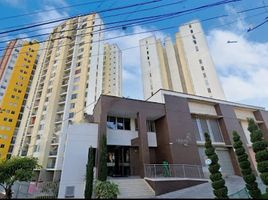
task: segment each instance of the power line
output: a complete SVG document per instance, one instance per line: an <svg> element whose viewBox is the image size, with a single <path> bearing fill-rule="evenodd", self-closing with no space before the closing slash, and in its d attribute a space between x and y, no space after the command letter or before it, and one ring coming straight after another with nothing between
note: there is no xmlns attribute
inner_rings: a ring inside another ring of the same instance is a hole
<svg viewBox="0 0 268 200"><path fill-rule="evenodd" d="M200 10L205 8L209 8L215 6L221 5L226 3L226 1L219 1L221 2L212 3L214 4L209 4L194 8L181 11L178 12L168 13L165 14L152 16L135 19L127 20L128 21L134 21L135 23L135 20L143 20L143 21L138 21L140 24L140 22L144 22L145 21L142 19L146 19L145 18L149 20L152 19L157 19L157 18L173 16L189 12L193 12L197 10ZM125 22L123 21L118 21L116 22L112 22L108 24L111 24ZM102 26L100 25L94 25L94 27L98 26ZM241 1L239 0L230 0L233 1ZM0 51L2 51L5 49L1 49ZM61 39L63 38L59 38L57 39ZM69 30L64 30L67 31ZM42 41L45 42L47 41ZM41 43L43 42L38 42Z"/></svg>
<svg viewBox="0 0 268 200"><path fill-rule="evenodd" d="M69 8L82 6L86 5L95 4L101 2L105 2L103 1L96 1L94 2L90 1L90 2L75 4L70 5L68 6L58 7L51 9L44 10L40 10L28 13L24 13L22 14L9 16L0 18L0 22L1 21L14 18L22 17L32 15L41 14L39 13L49 12L60 9L65 9Z"/></svg>
<svg viewBox="0 0 268 200"><path fill-rule="evenodd" d="M171 26L169 27L165 27L162 29L158 29L147 31L136 33L121 36L117 36L112 38L105 39L107 40L111 40L123 37L128 37L132 35L142 34L156 32L166 29L178 28L176 27L178 26ZM204 22L217 19L224 17L226 17L226 15L219 15L221 16L217 16L200 20L200 22ZM236 19L238 20L234 20L228 23L223 24L215 26L212 27L214 28L223 27L229 25L236 23L236 22L240 20ZM266 14L266 12L262 12L260 13L246 17L244 18L251 18L256 17L261 15ZM126 49L121 49L122 52L125 51L135 48L139 48L141 46L131 46L133 47L124 48ZM176 38L181 38L190 37L193 35L191 34L187 34L189 35L180 36L176 36ZM188 25L197 23L199 22L193 22L191 23L186 23L182 25ZM105 54L95 54L90 56L96 56L103 55ZM195 32L195 34L199 34L203 32ZM63 60L67 60L65 59L57 59L58 61ZM45 48L41 50L46 50L50 48ZM83 44L87 44L91 42L87 42ZM76 46L80 44L76 44L72 46ZM55 46L57 47L52 47L54 48L59 47L59 46ZM100 40L96 41L94 42L99 42ZM154 43L149 43L152 44L156 44ZM64 45L60 46L61 48ZM22 52L25 53L27 52ZM66 46L65 44L64 46Z"/></svg>
<svg viewBox="0 0 268 200"><path fill-rule="evenodd" d="M95 102L92 102L84 108L80 110L75 113L74 112L74 116L78 113L83 111L84 110L89 106L90 106L97 101L93 101ZM139 46L133 46L135 47L131 47L120 50L122 51L129 50L129 49L141 47ZM68 120L72 118L69 117L65 119L61 122ZM215 26L217 27L224 26L228 25L227 24L222 24L224 25ZM234 22L228 23L229 24L231 24L237 22L237 20L232 21ZM156 44L154 41L153 43L149 43L149 45ZM257 15L253 15L255 16L250 16L246 18L254 17ZM196 32L195 34L202 33L200 32ZM206 21L207 19L203 20L201 21ZM184 37L189 37L187 36L181 36ZM41 71L40 73L40 78L41 76ZM263 14L265 13L261 13L259 14ZM33 138L37 137L35 136L36 137L31 137ZM191 35L190 33L189 36ZM143 46L145 46L144 44ZM94 56L93 54L92 56Z"/></svg>
<svg viewBox="0 0 268 200"><path fill-rule="evenodd" d="M96 13L94 12L90 12L88 13L82 14L69 17L61 18L62 19L52 20L47 22L43 22L29 25L24 27L18 28L13 29L0 32L0 35L3 34L9 33L32 28L45 25L59 22L71 19L78 17L82 17L88 15ZM118 7L104 10L98 11L98 13L103 13L117 10L121 10L125 9L142 5L150 4L153 3L162 1L164 0L151 0L153 1L138 3L125 6ZM240 0L231 0L234 1L242 1ZM21 26L17 26L15 27L19 27Z"/></svg>
<svg viewBox="0 0 268 200"><path fill-rule="evenodd" d="M170 27L165 27L161 29L157 29L148 31L135 33L119 36L114 37L110 38L108 38L101 40L93 41L93 43L103 41L111 40L123 37L127 37L133 35L149 33L154 32L176 28L178 27L176 26L168 26ZM203 22L218 19L224 17L226 17L226 15L220 15L222 16L217 16L201 20L199 21ZM258 14L246 17L246 18L250 18L258 16L266 13L267 12L263 12ZM218 27L225 26L236 22L239 20L234 20L233 22L217 26L214 27ZM51 47L50 48L51 49L67 46L70 44L66 44L64 45L63 45ZM40 51L44 50L49 49L48 47L46 47L42 49L37 50ZM28 52L26 51L24 52L20 52L17 54L24 54ZM91 43L91 41L83 43L86 44ZM76 44L72 45L75 46L79 45L79 43L78 43ZM1 57L7 56L9 55L4 55ZM86 35L90 33L87 33L83 35ZM11 54L12 53L8 54L11 55ZM188 24L190 24L189 22Z"/></svg>
<svg viewBox="0 0 268 200"><path fill-rule="evenodd" d="M130 12L121 13L108 16L105 16L101 18L97 17L95 19L102 19L107 18L120 16L122 15L135 13L150 10L160 8L166 6L174 5L180 3L184 1L179 0L181 1L175 1L177 2L162 5L153 7L151 8L144 9L136 11ZM15 38L18 39L26 39L34 37L38 37L48 35L52 34L51 33L50 31L49 33L39 34L26 37L20 38ZM29 33L52 28L56 26L51 26L51 27L36 29L38 30L31 31L20 33L21 34ZM0 43L5 43L13 40L3 40L5 41L0 41ZM66 30L63 32L75 30L80 30L78 29L68 29L70 30ZM85 20L88 22L91 21L95 20L94 19ZM11 36L15 36L18 34L13 34L15 35L8 35ZM76 22L73 22L69 24L73 24ZM2 36L1 38L3 38L7 36ZM60 33L58 32L52 32L55 33ZM106 23L105 25L107 25Z"/></svg>

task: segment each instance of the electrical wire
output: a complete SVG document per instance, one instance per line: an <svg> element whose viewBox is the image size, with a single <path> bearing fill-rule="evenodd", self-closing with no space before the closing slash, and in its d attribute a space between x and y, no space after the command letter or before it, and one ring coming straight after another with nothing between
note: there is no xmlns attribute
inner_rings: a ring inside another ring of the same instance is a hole
<svg viewBox="0 0 268 200"><path fill-rule="evenodd" d="M69 6L57 7L52 9L40 10L28 13L24 13L22 14L9 16L0 18L0 22L1 21L14 18L22 17L27 16L34 15L46 12L49 12L57 10L61 9L60 10L69 8L82 6L87 5L94 4L102 2L105 2L103 1L96 1L94 2L90 1L88 2L83 3L68 5Z"/></svg>
<svg viewBox="0 0 268 200"><path fill-rule="evenodd" d="M24 26L20 28L17 28L9 30L5 30L5 28L3 28L5 31L0 32L0 35L3 34L9 33L32 28L35 27L37 27L49 24L61 22L67 20L73 19L77 17L81 17L92 14L97 13L95 12L88 12L86 13L77 15L69 17L59 18L61 19L52 20L45 22L38 23L25 26L26 25L20 25L14 26L17 27ZM111 11L127 9L133 7L139 6L141 5L145 5L157 2L164 1L162 0L154 0L146 2L132 4L130 5L113 8L99 11L97 12L100 13L111 12ZM242 1L240 0L228 0L231 1ZM14 27L8 27L7 29L12 28Z"/></svg>
<svg viewBox="0 0 268 200"><path fill-rule="evenodd" d="M73 114L75 115L74 116L78 113L80 113L81 112L87 108L87 107L92 105L92 104L96 102L95 100L93 103L92 101L89 105L82 109L78 111L76 111L78 112ZM129 47L121 50L122 52L135 48L139 48L140 46L131 46L133 47ZM231 22L230 23L216 26L214 27L220 27L232 24L237 22L239 20L235 20ZM267 12L264 12L260 13L257 15L248 16L247 18L250 18L255 17L261 14L265 14ZM182 36L179 38L182 38L187 37L193 35L191 34L187 35L189 36L185 35L187 36ZM146 44L149 45L155 45L156 43L154 42L152 43ZM70 119L72 118L67 118L65 119L63 120L65 121ZM195 32L195 34L198 34L203 32ZM98 56L97 54L95 55L91 55L94 56ZM202 20L205 21L207 21L207 19ZM34 137L30 137L32 138L36 138L36 136ZM40 78L41 76L41 71L40 73ZM146 46L147 45L143 45L141 46ZM186 23L185 25L187 25Z"/></svg>
<svg viewBox="0 0 268 200"><path fill-rule="evenodd" d="M149 8L132 12L129 12L131 13L135 13L150 10L166 6L168 6L176 4L183 2L181 0L176 2L167 4L161 6L157 6L152 8ZM49 33L39 34L25 37L19 38L15 38L19 40L22 39L26 39L30 38L43 36L52 34L51 33L50 31ZM20 34L24 34L39 31L41 30L55 28L55 26L51 26L51 27L44 28L32 31L24 32ZM118 16L124 15L130 13L128 12L124 12L126 13L122 13L109 16L103 17L101 18L106 18ZM58 32L56 31L52 32L55 34L56 33L68 32L66 31L80 30L81 28L77 29L70 29ZM98 19L102 19L98 17L94 18L96 19L92 19L86 20L87 22L92 21ZM6 43L11 41L13 40L3 40L5 41L0 41L0 43ZM17 36L17 34L13 34L15 35L8 35L11 36ZM73 22L69 24L74 24L77 22ZM1 38L3 38L7 36L2 36ZM105 25L107 25L106 23ZM87 28L89 28L88 26Z"/></svg>
<svg viewBox="0 0 268 200"><path fill-rule="evenodd" d="M190 9L189 9L182 11L170 13L163 14L161 15L157 15L146 17L145 18L149 20L152 19L157 19L157 18L173 16L178 15L184 13L191 12L189 11L194 11L210 7L215 6L222 5L223 3L223 1L222 1L215 3L211 4L198 7ZM144 17L142 18L127 20L128 21L129 21L142 20L137 22L145 22ZM120 23L125 21L118 21L120 22L116 21L118 22L112 22L109 24ZM6 49L6 48L4 49L0 49L0 51L2 51ZM37 43L42 43L47 41L42 41L44 42L39 42ZM97 26L101 26L99 25L94 25L94 27ZM235 1L241 1L239 0L232 0ZM56 38L59 39L63 39L61 38Z"/></svg>

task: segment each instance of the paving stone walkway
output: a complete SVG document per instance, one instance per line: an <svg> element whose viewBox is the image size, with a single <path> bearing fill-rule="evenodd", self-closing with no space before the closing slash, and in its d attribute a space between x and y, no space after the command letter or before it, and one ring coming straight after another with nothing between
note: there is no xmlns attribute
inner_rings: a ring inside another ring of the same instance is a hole
<svg viewBox="0 0 268 200"><path fill-rule="evenodd" d="M188 188L176 191L161 195L155 197L158 198L196 198L200 199L205 198L214 198L214 195L211 187L211 183L210 182ZM230 176L224 178L226 182L226 186L228 187L228 195L230 195L237 192L245 187L245 184L242 178L243 177L235 176ZM263 193L265 190L265 186L264 186L259 178L257 178L258 184ZM235 198L237 197L232 197Z"/></svg>

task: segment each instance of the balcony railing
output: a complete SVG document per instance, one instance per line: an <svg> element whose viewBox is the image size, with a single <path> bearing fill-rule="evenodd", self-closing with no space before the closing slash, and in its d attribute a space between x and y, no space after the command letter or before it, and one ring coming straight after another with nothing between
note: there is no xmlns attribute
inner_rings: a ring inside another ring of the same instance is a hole
<svg viewBox="0 0 268 200"><path fill-rule="evenodd" d="M150 178L180 178L199 179L204 179L204 175L202 170L202 166L196 165L176 164L145 164L144 168L145 170L145 177Z"/></svg>

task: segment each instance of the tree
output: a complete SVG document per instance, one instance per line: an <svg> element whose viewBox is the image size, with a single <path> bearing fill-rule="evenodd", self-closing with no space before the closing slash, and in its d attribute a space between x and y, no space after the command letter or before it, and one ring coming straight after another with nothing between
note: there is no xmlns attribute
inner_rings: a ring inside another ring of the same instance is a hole
<svg viewBox="0 0 268 200"><path fill-rule="evenodd" d="M252 144L253 151L255 152L255 159L257 163L257 168L260 173L260 176L262 181L266 186L266 193L268 193L268 151L267 149L268 143L264 140L262 131L260 130L256 124L253 119L248 119L248 123L249 123L248 129L250 132L251 133L250 136Z"/></svg>
<svg viewBox="0 0 268 200"><path fill-rule="evenodd" d="M212 182L213 191L214 195L218 198L228 198L228 190L226 186L225 185L225 181L222 177L222 175L220 171L220 166L218 162L219 159L218 158L217 154L215 153L215 149L212 145L210 137L208 133L205 133L205 153L210 160L211 162L209 165L210 178Z"/></svg>
<svg viewBox="0 0 268 200"><path fill-rule="evenodd" d="M248 160L248 156L243 146L243 144L241 140L240 141L240 137L236 131L233 131L233 139L234 143L233 145L239 164L243 178L246 183L246 188L248 189L249 193L252 198L260 198L261 196L261 192L256 181L256 178L252 171L252 169L249 161Z"/></svg>
<svg viewBox="0 0 268 200"><path fill-rule="evenodd" d="M22 157L13 157L13 158L6 160L1 161L0 164L0 184L4 189L6 194L5 194L7 199L11 199L12 197L12 188L13 184L17 181L30 181L34 175L33 170L38 167L37 160L36 158Z"/></svg>
<svg viewBox="0 0 268 200"><path fill-rule="evenodd" d="M91 199L92 195L93 187L93 182L94 176L93 178L94 172L93 170L94 166L94 155L93 148L91 147L89 148L88 157L88 162L86 168L86 183L84 195L86 199Z"/></svg>
<svg viewBox="0 0 268 200"><path fill-rule="evenodd" d="M99 167L98 176L98 180L102 181L106 181L107 179L107 142L106 135L104 135L101 137L100 146L100 156Z"/></svg>

